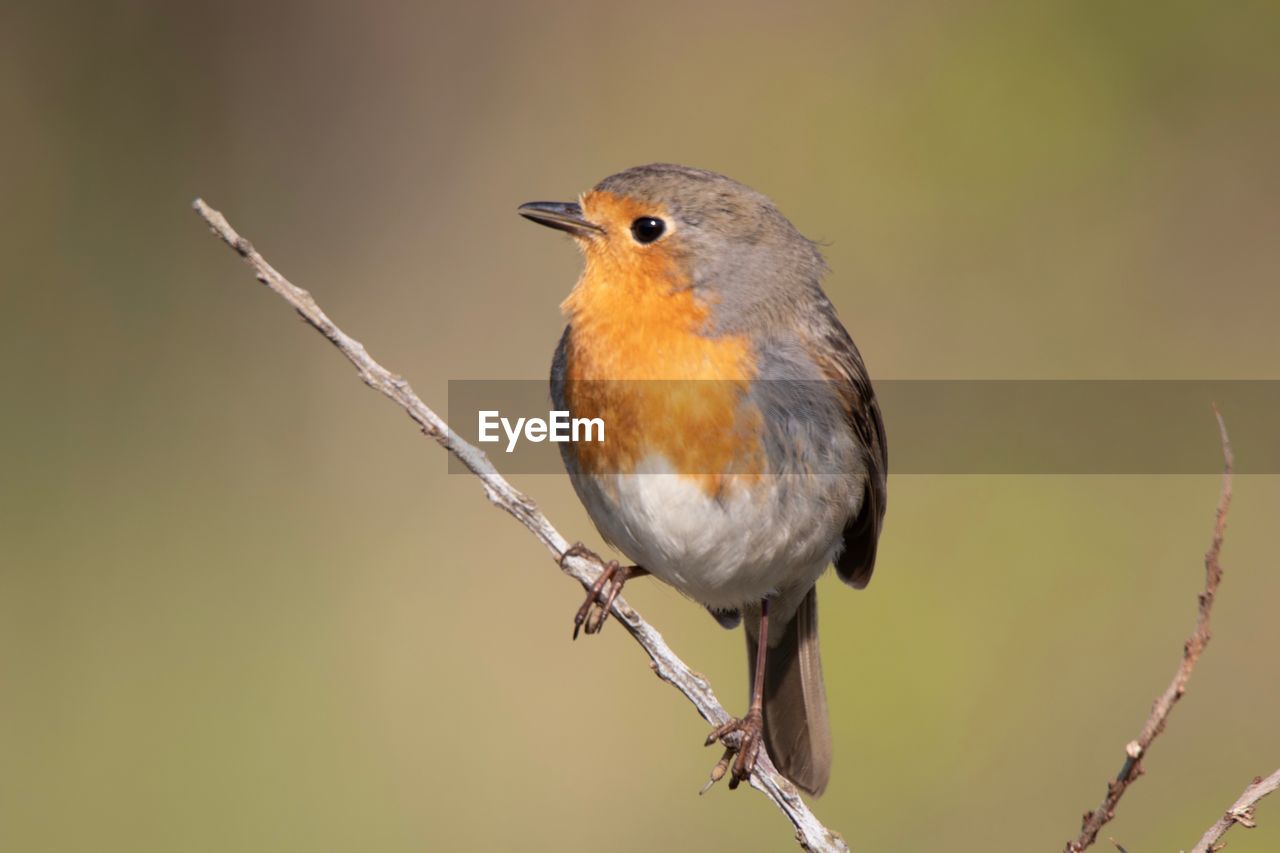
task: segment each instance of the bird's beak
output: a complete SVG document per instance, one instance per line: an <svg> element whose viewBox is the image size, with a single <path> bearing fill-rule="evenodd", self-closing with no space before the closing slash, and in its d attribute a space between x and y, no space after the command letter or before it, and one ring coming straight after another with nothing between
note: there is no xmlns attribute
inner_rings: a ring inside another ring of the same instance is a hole
<svg viewBox="0 0 1280 853"><path fill-rule="evenodd" d="M605 232L602 227L585 219L580 205L572 202L530 202L521 205L517 210L520 215L539 224L567 232L576 237L588 238Z"/></svg>

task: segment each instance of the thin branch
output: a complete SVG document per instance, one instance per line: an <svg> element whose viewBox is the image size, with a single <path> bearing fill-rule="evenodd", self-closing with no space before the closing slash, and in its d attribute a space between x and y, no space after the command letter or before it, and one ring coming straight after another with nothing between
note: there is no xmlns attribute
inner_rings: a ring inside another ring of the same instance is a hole
<svg viewBox="0 0 1280 853"><path fill-rule="evenodd" d="M371 358L361 343L348 336L324 313L308 292L292 284L271 266L246 239L240 236L220 213L198 198L192 205L217 236L234 249L254 271L257 279L290 304L299 315L343 353L366 384L400 405L425 434L435 440L480 479L487 499L513 516L542 543L567 574L589 589L604 565L600 560L565 553L571 546L529 498L512 486L495 468L484 453L455 434L441 418L418 398L406 381ZM667 645L661 635L619 596L613 604L612 613L649 656L651 669L685 696L708 723L718 726L730 719L705 677L690 669ZM765 795L789 818L796 830L796 839L803 848L814 851L848 851L847 845L838 834L826 828L810 810L795 787L779 773L765 754L760 755L750 785Z"/></svg>
<svg viewBox="0 0 1280 853"><path fill-rule="evenodd" d="M1217 843L1236 823L1248 828L1254 828L1255 806L1264 797L1280 789L1280 768L1266 778L1256 777L1231 807L1202 837L1190 853L1215 853L1226 845Z"/></svg>
<svg viewBox="0 0 1280 853"><path fill-rule="evenodd" d="M1218 423L1224 459L1224 471L1211 544L1204 557L1205 573L1204 589L1200 595L1196 626L1184 644L1182 658L1173 679L1163 693L1155 702L1138 738L1125 746L1126 759L1114 780L1109 781L1106 795L1098 808L1083 815L1081 834L1065 846L1065 853L1079 853L1095 843L1100 828L1114 817L1115 809L1125 790L1144 772L1141 763L1153 741L1163 731L1173 707L1183 694L1196 664L1210 639L1210 617L1217 590L1223 573L1219 560L1232 494L1232 475L1234 459L1230 442L1221 414L1215 405L1214 413Z"/></svg>

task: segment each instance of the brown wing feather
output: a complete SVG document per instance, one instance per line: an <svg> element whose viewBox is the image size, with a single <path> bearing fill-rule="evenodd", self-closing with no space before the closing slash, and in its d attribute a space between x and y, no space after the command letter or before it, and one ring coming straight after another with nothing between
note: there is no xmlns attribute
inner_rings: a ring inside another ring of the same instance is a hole
<svg viewBox="0 0 1280 853"><path fill-rule="evenodd" d="M855 434L864 450L867 475L858 512L850 518L843 532L843 548L836 561L837 574L844 581L859 590L868 584L873 573L878 543L887 504L888 451L882 416L861 355L848 333L835 315L834 308L827 302L818 313L823 319L820 335L819 359L823 369L840 395L848 427Z"/></svg>

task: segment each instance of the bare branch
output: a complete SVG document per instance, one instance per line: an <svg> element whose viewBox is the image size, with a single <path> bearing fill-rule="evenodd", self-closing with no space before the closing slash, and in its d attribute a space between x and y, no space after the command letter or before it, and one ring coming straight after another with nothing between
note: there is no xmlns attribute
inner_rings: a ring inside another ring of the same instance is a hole
<svg viewBox="0 0 1280 853"><path fill-rule="evenodd" d="M495 468L484 453L455 434L439 416L419 399L407 382L372 359L361 343L348 336L324 313L308 292L292 284L271 266L246 239L240 236L220 213L198 198L192 205L213 231L250 265L258 280L290 304L298 314L343 353L365 383L400 405L425 434L434 439L480 479L487 498L519 521L542 543L565 572L588 589L602 569L602 561L566 553L570 545L529 498L512 486ZM709 724L720 725L730 718L715 696L706 678L689 668L667 645L660 634L620 597L613 604L612 613L648 655L655 673L682 693ZM750 781L752 786L770 799L795 826L797 840L803 848L814 851L848 851L847 845L838 834L826 828L810 810L795 787L779 773L763 752Z"/></svg>
<svg viewBox="0 0 1280 853"><path fill-rule="evenodd" d="M1106 795L1098 808L1083 815L1081 834L1065 846L1065 853L1079 853L1094 843L1102 826L1113 818L1116 806L1126 789L1144 772L1141 763L1154 739L1163 731L1172 708L1184 692L1196 664L1210 639L1210 616L1216 593L1223 572L1219 560L1232 493L1232 474L1234 459L1228 435L1221 414L1215 406L1214 411L1218 423L1224 459L1224 471L1211 544L1204 557L1205 579L1204 589L1200 595L1196 626L1184 644L1182 658L1173 679L1163 693L1155 702L1138 738L1125 746L1126 759L1114 780L1109 781Z"/></svg>
<svg viewBox="0 0 1280 853"><path fill-rule="evenodd" d="M1237 824L1250 828L1255 827L1254 810L1258 801L1280 788L1280 768L1266 778L1257 777L1224 815L1204 835L1190 853L1213 853L1226 846L1217 843L1229 829Z"/></svg>

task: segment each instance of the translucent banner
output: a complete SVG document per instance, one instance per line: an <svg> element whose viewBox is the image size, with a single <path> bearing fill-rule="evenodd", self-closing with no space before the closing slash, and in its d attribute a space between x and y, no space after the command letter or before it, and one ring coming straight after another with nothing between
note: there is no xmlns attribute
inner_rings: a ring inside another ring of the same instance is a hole
<svg viewBox="0 0 1280 853"><path fill-rule="evenodd" d="M1218 405L1230 430L1239 474L1280 474L1280 380L889 380L874 383L888 441L890 474L1208 474L1222 471L1222 456L1212 405ZM503 473L562 474L561 450L576 443L575 452L590 454L598 470L631 470L638 454L653 452L679 461L676 473L711 474L722 472L724 454L674 451L680 443L695 449L728 444L749 455L754 442L763 462L741 462L757 473L771 473L769 448L787 441L822 441L822 430L848 430L838 388L823 382L620 381L579 383L566 388L567 405L554 405L548 382L528 380L461 380L449 382L448 420L457 434L481 448ZM818 461L809 473L840 473ZM463 469L450 457L450 472Z"/></svg>

